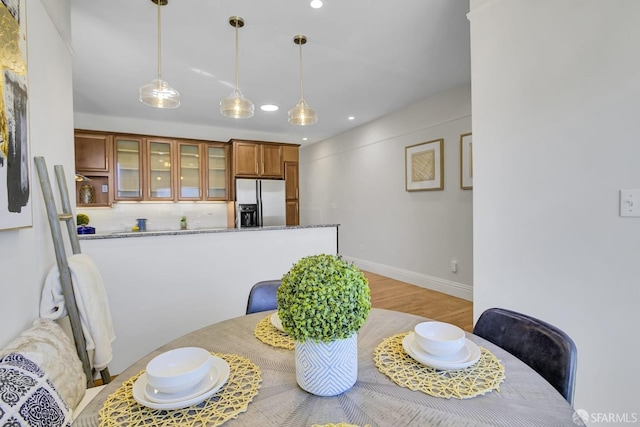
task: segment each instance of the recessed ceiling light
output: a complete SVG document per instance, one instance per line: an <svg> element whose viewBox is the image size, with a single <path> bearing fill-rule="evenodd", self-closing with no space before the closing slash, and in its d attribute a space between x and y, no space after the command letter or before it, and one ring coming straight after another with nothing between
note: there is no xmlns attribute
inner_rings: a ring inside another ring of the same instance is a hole
<svg viewBox="0 0 640 427"><path fill-rule="evenodd" d="M303 141L307 141L309 139L307 137L303 137L302 139Z"/></svg>
<svg viewBox="0 0 640 427"><path fill-rule="evenodd" d="M313 0L310 2L310 6L313 8L317 9L322 7L323 6L323 2L320 0Z"/></svg>
<svg viewBox="0 0 640 427"><path fill-rule="evenodd" d="M350 116L349 115L348 120L355 120L355 117L354 116Z"/></svg>
<svg viewBox="0 0 640 427"><path fill-rule="evenodd" d="M276 105L272 104L266 104L264 105L263 105L259 108L263 111L270 112L276 111L280 108Z"/></svg>

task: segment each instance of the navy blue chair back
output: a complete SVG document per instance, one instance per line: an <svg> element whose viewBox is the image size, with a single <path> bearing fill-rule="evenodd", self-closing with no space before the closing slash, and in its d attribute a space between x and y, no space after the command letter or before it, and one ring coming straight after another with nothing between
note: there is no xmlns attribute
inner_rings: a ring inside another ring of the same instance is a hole
<svg viewBox="0 0 640 427"><path fill-rule="evenodd" d="M247 314L264 311L273 310L277 308L276 294L282 280L268 280L257 283L251 288L247 304L246 313Z"/></svg>
<svg viewBox="0 0 640 427"><path fill-rule="evenodd" d="M577 358L577 350L574 342L566 333L556 327L538 319L516 312L499 308L491 308L482 313L474 328L473 333L497 345L515 356L536 371L560 392L570 404L573 404Z"/></svg>

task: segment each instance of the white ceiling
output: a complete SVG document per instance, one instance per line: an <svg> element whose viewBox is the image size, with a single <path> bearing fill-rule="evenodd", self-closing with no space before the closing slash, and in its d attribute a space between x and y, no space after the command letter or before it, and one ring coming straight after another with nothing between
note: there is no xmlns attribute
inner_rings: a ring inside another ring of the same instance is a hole
<svg viewBox="0 0 640 427"><path fill-rule="evenodd" d="M71 0L74 109L76 113L111 116L222 128L229 138L243 138L247 132L261 139L305 144L319 141L370 121L437 93L470 82L468 0L325 0L322 9L311 9L308 0L171 0L162 9L162 75L181 95L182 105L178 109L162 110L145 106L138 99L138 87L157 77L157 6L150 0ZM243 120L224 118L219 111L219 100L231 93L235 83L235 31L228 21L234 15L242 17L246 25L239 30L239 85L244 95L256 105L255 117ZM318 123L311 126L294 126L287 123L287 112L300 98L299 49L292 39L297 34L307 35L308 43L303 46L304 93L307 103L318 112ZM265 103L276 103L281 109L274 113L263 112L258 107Z"/></svg>

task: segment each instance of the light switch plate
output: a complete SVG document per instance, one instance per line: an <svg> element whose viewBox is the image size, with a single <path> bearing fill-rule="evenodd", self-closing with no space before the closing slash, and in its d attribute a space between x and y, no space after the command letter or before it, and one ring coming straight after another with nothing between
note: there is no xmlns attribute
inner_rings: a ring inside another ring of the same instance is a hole
<svg viewBox="0 0 640 427"><path fill-rule="evenodd" d="M620 191L620 217L640 217L640 189L624 189Z"/></svg>

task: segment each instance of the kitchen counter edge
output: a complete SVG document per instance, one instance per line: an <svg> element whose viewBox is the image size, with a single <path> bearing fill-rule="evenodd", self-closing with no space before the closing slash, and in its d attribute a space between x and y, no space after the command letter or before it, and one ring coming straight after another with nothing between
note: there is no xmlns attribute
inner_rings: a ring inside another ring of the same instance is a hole
<svg viewBox="0 0 640 427"><path fill-rule="evenodd" d="M78 235L78 240L92 240L103 239L126 238L133 238L157 236L177 235L202 234L236 232L268 231L273 230L289 230L315 228L339 227L339 224L322 224L320 225L279 226L254 227L242 228L222 228L175 230L155 231L133 232L115 232L109 233L87 234Z"/></svg>

